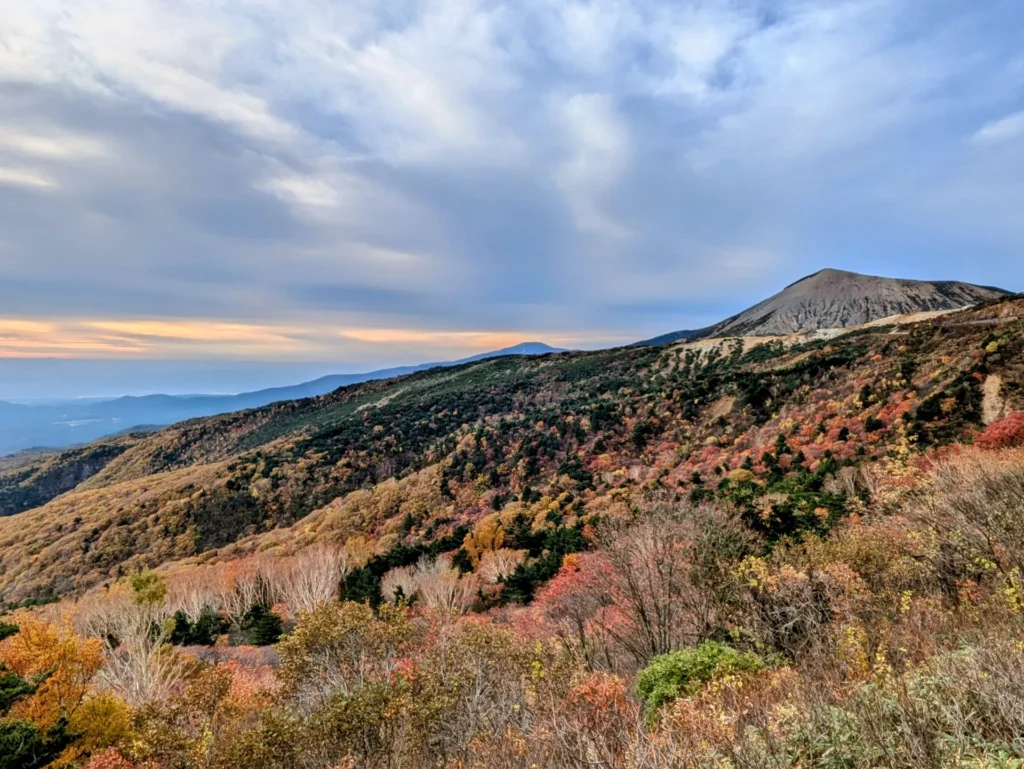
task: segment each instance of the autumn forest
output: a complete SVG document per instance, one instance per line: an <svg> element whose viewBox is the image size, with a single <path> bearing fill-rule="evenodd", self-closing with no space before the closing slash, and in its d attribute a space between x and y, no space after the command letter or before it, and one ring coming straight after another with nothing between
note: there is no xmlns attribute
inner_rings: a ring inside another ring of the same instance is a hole
<svg viewBox="0 0 1024 769"><path fill-rule="evenodd" d="M523 358L504 357L346 387L329 394L107 439L63 452L6 458L0 471L0 768L79 767L86 769L585 769L872 769L876 767L1010 769L1024 765L1024 299L1012 296L936 317L894 319L827 336L734 337Z"/></svg>

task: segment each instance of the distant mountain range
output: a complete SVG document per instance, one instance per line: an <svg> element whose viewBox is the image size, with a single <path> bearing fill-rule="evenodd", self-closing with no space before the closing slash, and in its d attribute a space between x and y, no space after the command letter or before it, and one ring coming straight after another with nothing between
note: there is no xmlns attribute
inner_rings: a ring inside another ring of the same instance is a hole
<svg viewBox="0 0 1024 769"><path fill-rule="evenodd" d="M824 269L793 283L780 292L746 310L715 325L703 329L671 332L638 344L651 346L685 340L690 341L711 337L740 336L772 336L854 326L892 316L926 312L954 310L1005 297L1012 293L1003 289L953 281L927 281L878 277L833 269Z"/></svg>
<svg viewBox="0 0 1024 769"><path fill-rule="evenodd" d="M583 521L650 492L706 495L738 509L746 521L782 535L824 525L847 509L838 473L891 454L969 442L989 423L1024 406L1024 301L1020 296L918 321L921 333L903 333L895 345L891 328L876 324L854 334L836 333L826 345L796 341L726 345L725 354L685 354L670 348L629 347L546 356L511 355L342 387L323 395L182 422L150 433L124 435L53 453L0 459L0 605L77 593L114 580L140 565L228 561L254 553L292 552L312 542L352 543L374 559L353 585L371 597L386 569L415 564L424 553L458 550L485 517L502 510L501 547L527 550L532 560L520 584L533 585L556 571L564 548L584 548ZM918 309L919 305L888 303L871 313ZM864 316L849 314L821 322L851 322ZM949 301L969 299L957 290Z"/></svg>
<svg viewBox="0 0 1024 769"><path fill-rule="evenodd" d="M515 346L472 356L458 360L389 368L362 373L330 375L298 384L230 395L171 395L159 394L29 405L0 401L0 455L36 448L60 448L91 441L106 436L128 431L143 431L189 419L256 408L273 403L323 395L342 387L374 380L388 379L438 367L453 366L501 356L535 356L565 351L539 342L526 342Z"/></svg>
<svg viewBox="0 0 1024 769"><path fill-rule="evenodd" d="M33 448L61 448L128 431L142 431L194 418L252 409L275 403L324 395L343 387L374 380L390 379L438 367L459 365L502 356L530 356L566 352L536 341L448 362L435 362L353 374L331 375L293 385L231 395L154 395L28 405L0 402L0 456ZM951 281L926 281L883 278L827 268L806 277L748 309L705 329L674 331L631 346L654 346L713 337L740 336L774 336L825 329L844 328L898 315L963 308L1008 296L1010 292L998 288Z"/></svg>

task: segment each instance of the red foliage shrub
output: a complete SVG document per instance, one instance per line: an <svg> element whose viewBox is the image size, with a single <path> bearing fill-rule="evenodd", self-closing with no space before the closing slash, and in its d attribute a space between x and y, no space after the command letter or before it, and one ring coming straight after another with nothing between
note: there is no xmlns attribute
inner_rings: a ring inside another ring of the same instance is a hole
<svg viewBox="0 0 1024 769"><path fill-rule="evenodd" d="M1024 446L1024 412L1014 412L1006 417L991 424L980 434L975 439L974 444L983 450L994 450Z"/></svg>
<svg viewBox="0 0 1024 769"><path fill-rule="evenodd" d="M101 754L96 755L86 764L85 769L134 769L135 765L123 758L117 750L112 748Z"/></svg>

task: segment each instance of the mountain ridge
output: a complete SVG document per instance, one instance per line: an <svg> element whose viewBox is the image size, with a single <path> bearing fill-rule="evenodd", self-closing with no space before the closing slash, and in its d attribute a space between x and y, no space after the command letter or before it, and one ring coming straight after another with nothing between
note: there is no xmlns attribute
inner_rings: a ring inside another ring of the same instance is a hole
<svg viewBox="0 0 1024 769"><path fill-rule="evenodd" d="M933 311L961 309L987 301L1011 296L1011 292L997 287L977 285L959 281L933 281L880 277L831 268L825 268L791 283L774 295L712 326L700 330L672 332L638 344L662 344L685 340L692 341L708 337L743 336L778 336L834 328L847 328L887 317Z"/></svg>
<svg viewBox="0 0 1024 769"><path fill-rule="evenodd" d="M628 347L539 358L507 356L354 385L320 396L181 423L149 434L127 436L16 464L0 475L0 507L13 515L0 519L0 601L13 602L81 592L132 570L190 560L232 559L273 549L292 550L318 540L339 543L352 539L383 560L417 557L425 546L456 550L466 533L497 510L539 554L545 543L577 542L579 517L587 508L596 511L633 487L706 494L753 475L790 490L773 502L779 514L767 524L755 499L742 500L753 526L773 526L781 536L794 521L810 526L841 501L830 478L843 467L970 440L989 418L987 377L997 375L999 415L1024 408L1024 297L930 318L895 330L883 324L791 346L772 338L749 347L729 341L707 352L681 347ZM783 454L807 487L791 488L794 477L774 463Z"/></svg>
<svg viewBox="0 0 1024 769"><path fill-rule="evenodd" d="M541 342L530 341L452 361L433 362L388 368L353 374L334 374L295 384L228 395L195 394L185 395L152 394L139 396L123 396L104 399L90 398L85 403L65 402L42 405L30 405L0 401L0 454L8 454L22 450L40 448L61 449L145 427L174 424L183 420L261 407L272 403L322 395L342 387L369 381L388 379L438 367L456 366L499 356L542 355L566 352Z"/></svg>

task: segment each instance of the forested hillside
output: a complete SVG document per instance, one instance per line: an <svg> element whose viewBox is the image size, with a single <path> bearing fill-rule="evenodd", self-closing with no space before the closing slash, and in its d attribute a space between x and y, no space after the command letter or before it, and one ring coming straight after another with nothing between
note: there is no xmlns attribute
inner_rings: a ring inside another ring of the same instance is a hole
<svg viewBox="0 0 1024 769"><path fill-rule="evenodd" d="M360 536L377 555L453 537L495 513L526 531L545 531L573 541L590 508L621 493L656 488L730 500L758 532L772 539L805 531L824 531L841 515L851 493L851 472L860 465L961 441L968 442L982 424L1022 405L1022 300L1010 300L916 324L866 327L831 340L801 342L799 337L552 355L534 359L502 358L341 389L329 395L201 420L52 457L7 473L1 491L7 511L44 504L0 521L0 589L7 603L65 594L107 582L128 570L188 557L226 558L243 549L277 543L286 548L322 529L335 541ZM429 496L429 504L406 500L413 490Z"/></svg>
<svg viewBox="0 0 1024 769"><path fill-rule="evenodd" d="M63 454L21 457L4 463L1 489L10 514L0 521L0 580L8 612L0 621L0 766L102 769L421 769L835 769L1008 769L1024 761L1024 603L1021 598L1024 543L1024 299L1015 298L918 322L911 317L863 327L832 339L737 339L484 362L342 389L326 396L188 423Z"/></svg>

